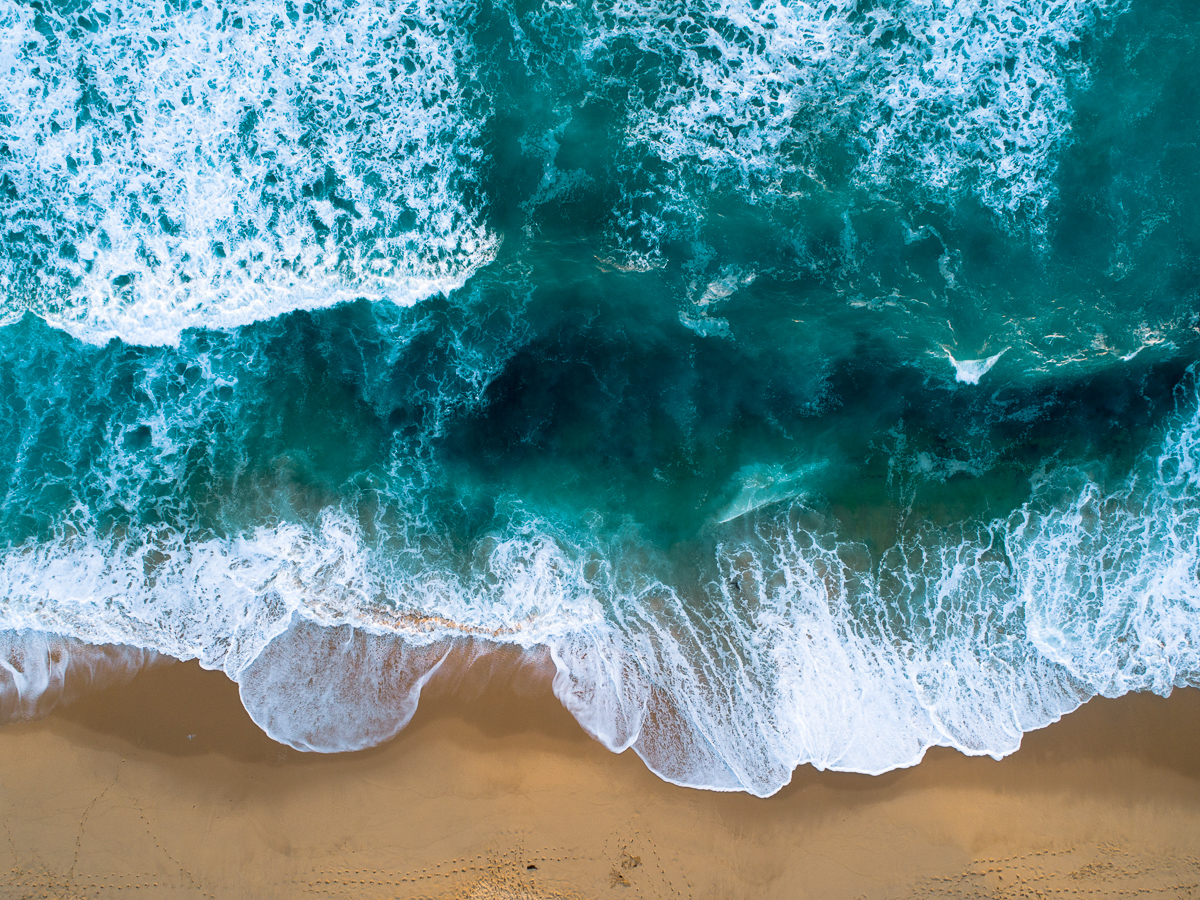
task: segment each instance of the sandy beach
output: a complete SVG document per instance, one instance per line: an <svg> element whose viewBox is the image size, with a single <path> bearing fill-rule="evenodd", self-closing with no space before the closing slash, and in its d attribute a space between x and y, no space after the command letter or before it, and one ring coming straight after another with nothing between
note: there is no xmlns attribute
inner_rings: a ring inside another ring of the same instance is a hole
<svg viewBox="0 0 1200 900"><path fill-rule="evenodd" d="M1055 726L1027 736L1020 752L1000 762L936 749L918 767L877 777L798 770L790 786L769 800L677 788L659 780L631 753L613 755L586 735L546 689L542 676L491 671L449 687L433 685L410 727L385 746L342 756L303 754L271 742L245 715L233 683L192 663L148 669L130 684L93 694L43 720L0 728L0 810L5 831L1 897L699 898L1188 897L1200 895L1200 771L1195 746L1200 727L1200 691L1093 701Z"/></svg>

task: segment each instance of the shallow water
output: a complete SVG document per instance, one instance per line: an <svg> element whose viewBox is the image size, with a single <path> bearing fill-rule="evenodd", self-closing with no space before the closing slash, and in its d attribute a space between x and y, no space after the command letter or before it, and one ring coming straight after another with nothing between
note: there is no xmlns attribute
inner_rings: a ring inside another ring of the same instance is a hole
<svg viewBox="0 0 1200 900"><path fill-rule="evenodd" d="M1196 380L1200 187L1194 70L1200 15L1186 3L1025 0L660 3L127 3L0 6L0 206L5 224L0 315L0 619L7 655L2 712L11 719L43 711L70 657L120 674L162 653L226 670L267 732L302 749L347 750L387 739L409 720L426 677L469 638L550 651L557 694L585 728L615 751L632 746L660 776L684 785L772 794L801 763L871 773L914 763L935 743L998 756L1091 696L1200 684L1200 400Z"/></svg>

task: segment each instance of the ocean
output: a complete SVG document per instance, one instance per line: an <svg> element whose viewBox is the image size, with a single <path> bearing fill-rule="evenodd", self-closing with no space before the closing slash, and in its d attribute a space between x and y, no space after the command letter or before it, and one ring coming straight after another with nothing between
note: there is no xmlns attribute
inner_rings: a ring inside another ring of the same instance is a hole
<svg viewBox="0 0 1200 900"><path fill-rule="evenodd" d="M380 744L408 724L427 680L452 658L508 644L552 661L554 692L581 726L614 752L632 747L658 776L680 785L772 795L803 765L873 774L916 763L935 744L999 757L1092 697L1200 685L1200 162L1200 6L1183 0L316 0L1 1L0 34L0 720L20 720L163 658L192 659L237 681L248 713L276 741L328 753Z"/></svg>

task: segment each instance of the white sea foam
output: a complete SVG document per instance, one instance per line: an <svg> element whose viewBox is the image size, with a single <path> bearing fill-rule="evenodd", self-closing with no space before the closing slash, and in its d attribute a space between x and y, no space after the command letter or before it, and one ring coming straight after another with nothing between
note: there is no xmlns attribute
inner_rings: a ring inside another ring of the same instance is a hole
<svg viewBox="0 0 1200 900"><path fill-rule="evenodd" d="M858 172L865 183L880 184L898 175L915 179L942 198L970 185L982 202L1004 215L1024 208L1038 214L1050 199L1058 149L1071 124L1070 89L1088 78L1077 49L1099 20L1124 8L1125 0L1015 0L956 2L859 3L855 0L817 0L797 3L714 0L680 7L648 0L616 0L603 8L601 32L585 49L594 58L631 39L669 74L661 86L641 90L630 114L630 141L648 143L663 161L692 160L714 174L735 173L746 185L774 183L792 168L818 177L823 141L840 134L856 143Z"/></svg>
<svg viewBox="0 0 1200 900"><path fill-rule="evenodd" d="M1026 610L1028 633L1043 652L1110 697L1140 689L1166 694L1174 686L1200 684L1200 414L1196 414L1180 423L1168 438L1153 465L1116 489L1106 489L1081 471L1069 468L1052 472L1038 487L1038 497L1013 522L1010 543L1014 561L1023 573L1020 600Z"/></svg>
<svg viewBox="0 0 1200 900"><path fill-rule="evenodd" d="M790 499L803 498L808 492L804 484L825 467L824 461L797 466L787 466L780 464L751 464L744 467L735 474L733 482L736 487L736 493L731 501L716 514L715 522L726 523L768 505Z"/></svg>
<svg viewBox="0 0 1200 900"><path fill-rule="evenodd" d="M955 372L956 381L967 384L977 385L984 374L990 371L1009 348L1006 347L990 357L978 359L962 360L956 359L949 349L943 348Z"/></svg>
<svg viewBox="0 0 1200 900"><path fill-rule="evenodd" d="M152 650L123 646L94 645L52 634L27 631L0 631L0 724L37 718L46 715L57 706L67 704L89 691L130 680L144 668L166 659Z"/></svg>
<svg viewBox="0 0 1200 900"><path fill-rule="evenodd" d="M702 288L693 284L693 300L679 312L680 323L702 337L715 336L730 338L732 334L727 320L713 314L714 310L742 288L752 283L757 277L757 273L734 266L725 266L716 277Z"/></svg>
<svg viewBox="0 0 1200 900"><path fill-rule="evenodd" d="M915 763L932 744L998 757L1017 749L1023 733L1056 720L1093 695L1200 685L1200 398L1190 386L1180 415L1159 448L1114 489L1069 466L1040 478L1030 501L1006 520L914 531L877 558L801 502L762 508L721 531L709 584L693 584L686 596L658 575L662 564L632 537L615 546L579 546L546 521L522 517L475 545L472 563L453 569L419 553L397 557L373 550L351 516L330 508L314 528L282 523L228 539L191 540L163 532L108 543L79 530L9 549L0 558L0 627L10 634L52 634L96 644L122 644L200 660L240 681L248 710L273 736L308 750L351 749L386 739L409 720L425 680L464 637L548 649L556 667L554 691L585 728L614 751L632 747L659 775L678 784L767 795L784 785L797 765L873 773ZM20 688L10 706L36 709L35 686Z"/></svg>
<svg viewBox="0 0 1200 900"><path fill-rule="evenodd" d="M478 116L470 111L462 86L471 66L466 44L446 22L447 11L430 0L322 3L320 14L266 3L177 5L150 0L127 0L68 16L18 3L0 3L0 176L8 191L0 206L9 236L0 263L1 325L30 310L82 339L101 344L112 337L145 344L175 343L184 327L234 327L285 312L366 297L406 304L459 287L493 253L495 242L465 194L481 159Z"/></svg>
<svg viewBox="0 0 1200 900"><path fill-rule="evenodd" d="M297 615L288 629L268 644L263 651L239 676L241 699L250 715L271 737L305 751L334 752L358 750L386 741L407 725L416 710L422 688L454 648L450 641L420 646L399 640L392 634L380 635L346 625L323 628Z"/></svg>
<svg viewBox="0 0 1200 900"><path fill-rule="evenodd" d="M378 635L403 636L414 659L419 648L462 635L476 635L529 647L549 645L555 635L604 618L584 575L587 560L566 554L549 535L524 528L483 541L475 551L476 567L464 576L433 568L404 571L370 553L354 520L338 510L328 509L315 529L292 524L263 526L235 538L196 539L165 528L115 541L72 528L56 540L25 543L0 555L0 593L7 601L0 614L0 630L65 636L92 644L120 644L149 649L182 659L197 659L207 668L221 669L236 680L250 679L248 708L273 735L305 749L353 749L385 739L378 717L344 717L341 735L302 717L283 719L269 709L270 688L281 677L270 668L284 666L291 655L279 648L307 643L326 650L340 639L322 636L322 629L351 628ZM346 691L340 657L318 657L330 697ZM346 632L343 638L357 646L352 659L382 658L387 650ZM319 697L307 709L318 709Z"/></svg>
<svg viewBox="0 0 1200 900"><path fill-rule="evenodd" d="M643 593L657 614L626 617L617 633L576 635L558 648L558 694L586 728L616 751L630 745L659 776L678 784L769 795L787 782L798 764L873 774L918 762L929 745L950 745L968 753L1001 756L1016 749L1023 732L1046 725L1085 701L1095 690L1062 666L1041 656L1022 632L1019 609L1011 601L1011 578L994 534L925 536L925 540L893 550L876 578L865 550L824 531L818 518L795 507L790 516L769 521L753 538L720 548L721 583L712 587L720 602L718 613L689 614L671 590L660 585Z"/></svg>

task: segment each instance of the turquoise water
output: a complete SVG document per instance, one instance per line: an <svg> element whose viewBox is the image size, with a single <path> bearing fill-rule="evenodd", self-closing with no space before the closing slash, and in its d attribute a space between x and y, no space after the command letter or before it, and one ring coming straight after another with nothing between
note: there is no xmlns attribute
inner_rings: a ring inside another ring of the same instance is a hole
<svg viewBox="0 0 1200 900"><path fill-rule="evenodd" d="M42 711L71 666L131 670L160 654L222 669L239 682L248 711L273 737L307 750L346 751L386 740L409 721L426 678L470 638L550 653L557 695L588 731L615 751L633 747L662 778L690 786L773 794L800 764L872 773L915 763L931 744L998 756L1092 696L1200 684L1200 398L1195 377L1200 319L1200 148L1195 77L1200 12L1187 3L1086 0L606 2L123 2L0 4L0 441L0 635L4 718Z"/></svg>

